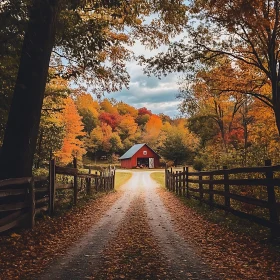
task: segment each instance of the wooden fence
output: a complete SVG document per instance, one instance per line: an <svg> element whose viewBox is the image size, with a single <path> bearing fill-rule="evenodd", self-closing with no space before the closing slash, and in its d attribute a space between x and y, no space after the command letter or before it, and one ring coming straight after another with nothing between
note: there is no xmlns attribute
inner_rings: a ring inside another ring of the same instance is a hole
<svg viewBox="0 0 280 280"><path fill-rule="evenodd" d="M182 172L165 169L165 183L167 189L187 198L193 198L210 206L210 209L218 208L242 218L244 218L271 229L271 233L273 237L280 237L280 232L279 215L280 205L279 201L280 197L280 165L275 166L271 166L271 161L267 160L264 167L252 167L228 169L226 166L221 170L194 172L189 172L188 167L184 167Z"/></svg>
<svg viewBox="0 0 280 280"><path fill-rule="evenodd" d="M73 200L70 204L77 205L78 195L82 190L82 186L86 184L86 195L90 195L94 192L108 191L114 189L115 174L115 170L113 169L103 172L92 174L90 169L87 174L83 174L79 173L76 160L74 160L74 167L72 168L56 166L55 160L51 160L49 166L49 177L32 178L34 177L9 179L0 181L0 233L16 227L25 227L32 228L35 223L35 215L47 211L51 216L55 210L55 206L59 199L57 192L67 190L73 191ZM68 180L68 183L64 183L57 179L57 175L64 176L72 179Z"/></svg>

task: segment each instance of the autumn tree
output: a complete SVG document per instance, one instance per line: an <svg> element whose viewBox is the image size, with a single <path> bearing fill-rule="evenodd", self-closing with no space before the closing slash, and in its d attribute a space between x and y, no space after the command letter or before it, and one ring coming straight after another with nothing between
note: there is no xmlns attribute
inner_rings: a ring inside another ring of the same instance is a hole
<svg viewBox="0 0 280 280"><path fill-rule="evenodd" d="M120 115L127 115L127 114L133 117L133 118L137 117L138 113L138 110L132 106L129 105L123 102L118 102L116 105L118 111Z"/></svg>
<svg viewBox="0 0 280 280"><path fill-rule="evenodd" d="M91 95L87 93L81 92L83 93L77 93L76 102L75 102L79 113L82 117L82 121L84 125L84 129L87 134L90 135L91 131L97 126L98 122L99 113L100 107L97 101L93 99Z"/></svg>
<svg viewBox="0 0 280 280"><path fill-rule="evenodd" d="M56 56L68 54L73 67L70 72L70 76L77 77L81 73L94 73L93 77L100 87L116 91L116 84L121 86L127 83L128 77L124 69L124 60L127 59L129 52L117 41L126 41L128 37L124 34L117 36L109 29L114 26L116 31L122 29L125 24L132 26L131 38L140 39L154 47L163 42L167 42L169 35L174 35L180 31L186 22L185 12L186 8L182 1L143 1L143 5L137 1L128 2L128 6L126 1L78 1L66 1L36 0L27 2L28 18L28 25L24 37L18 73L1 151L0 164L0 178L31 176L32 172L33 159L37 138L45 88L46 84L51 53L56 45ZM146 15L158 13L159 17L146 26L139 20L138 15L142 14ZM104 64L100 66L106 57L111 61L111 69ZM16 0L4 1L1 8L6 7ZM101 52L105 46L111 46L103 54ZM59 33L59 26L63 26L62 30L68 31ZM85 79L90 82L86 74Z"/></svg>
<svg viewBox="0 0 280 280"><path fill-rule="evenodd" d="M126 114L128 115L123 115L119 124L117 130L122 140L129 138L134 138L138 128L138 126L134 119L132 115Z"/></svg>
<svg viewBox="0 0 280 280"><path fill-rule="evenodd" d="M194 156L194 152L198 145L198 139L187 129L186 124L183 120L179 120L177 126L172 126L166 131L166 135L165 139L162 144L159 148L159 152L166 160L173 161L175 165L185 163L191 162Z"/></svg>
<svg viewBox="0 0 280 280"><path fill-rule="evenodd" d="M156 115L151 115L151 116L145 126L145 129L143 135L143 141L153 148L156 148L158 145L159 137L162 127L162 120Z"/></svg>
<svg viewBox="0 0 280 280"><path fill-rule="evenodd" d="M49 74L49 80L47 84L43 102L42 115L40 122L39 133L36 149L35 155L35 159L34 163L35 167L39 168L42 162L50 159L52 153L54 153L61 149L62 144L64 136L65 128L65 122L61 116L61 114L65 107L65 99L69 96L70 92L68 88L68 82L61 78L54 75L55 71L52 69Z"/></svg>
<svg viewBox="0 0 280 280"><path fill-rule="evenodd" d="M90 136L87 140L86 139L87 143L88 150L96 159L98 155L111 155L116 152L117 152L123 148L123 145L119 135L115 132L112 132L112 129L108 124L102 123L101 126L94 128L90 135Z"/></svg>
<svg viewBox="0 0 280 280"><path fill-rule="evenodd" d="M78 113L78 111L72 98L68 97L64 103L64 108L60 116L65 128L65 132L64 134L62 146L60 150L55 153L55 155L61 163L66 165L73 161L74 156L75 157L81 160L84 153L85 155L84 143L80 138L86 134L83 131L83 126L82 122L81 117Z"/></svg>
<svg viewBox="0 0 280 280"><path fill-rule="evenodd" d="M247 64L255 72L261 73L269 83L271 87L271 91L269 95L263 94L257 88L242 93L256 97L273 110L279 133L280 131L280 96L279 92L280 88L279 83L280 78L279 41L280 32L279 1L277 0L270 1L266 0L254 1L240 0L242 1L222 0L215 1L209 0L203 1L195 0L190 3L189 17L194 19L194 24L189 24L187 28L188 34L188 39L173 43L166 53L162 53L155 57L144 61L148 62L147 73L155 72L159 74L175 71L183 71L190 73L201 67L204 63L208 64L209 62L214 61L219 57L226 57L235 65L240 62Z"/></svg>
<svg viewBox="0 0 280 280"><path fill-rule="evenodd" d="M121 118L119 114L118 113L114 114L106 112L101 112L99 115L99 121L108 125L115 131L115 130L119 124L121 120Z"/></svg>

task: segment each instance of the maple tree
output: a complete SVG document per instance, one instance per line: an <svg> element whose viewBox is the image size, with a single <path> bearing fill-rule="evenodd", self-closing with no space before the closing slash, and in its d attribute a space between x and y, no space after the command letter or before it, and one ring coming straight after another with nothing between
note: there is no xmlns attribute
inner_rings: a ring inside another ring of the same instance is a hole
<svg viewBox="0 0 280 280"><path fill-rule="evenodd" d="M149 119L145 125L144 130L143 141L153 148L155 148L156 147L158 143L159 137L162 127L162 120L156 115L151 115Z"/></svg>
<svg viewBox="0 0 280 280"><path fill-rule="evenodd" d="M86 145L88 152L89 152L94 155L95 159L97 155L105 155L109 154L111 155L116 152L120 150L122 150L123 146L120 136L116 132L112 132L112 128L107 124L105 123L101 123L101 126L99 126L93 129L91 133L89 138L86 141Z"/></svg>
<svg viewBox="0 0 280 280"><path fill-rule="evenodd" d="M99 118L100 122L105 123L111 127L113 131L114 131L119 124L121 120L121 117L117 114L112 114L105 112L101 112L99 116Z"/></svg>
<svg viewBox="0 0 280 280"><path fill-rule="evenodd" d="M81 117L78 113L78 111L72 98L68 97L64 102L64 108L60 116L62 121L65 128L65 133L64 135L61 149L55 153L55 155L61 163L65 165L73 161L74 156L81 161L82 155L86 152L83 146L83 141L79 138L85 135L85 132L83 132L83 126L82 122Z"/></svg>

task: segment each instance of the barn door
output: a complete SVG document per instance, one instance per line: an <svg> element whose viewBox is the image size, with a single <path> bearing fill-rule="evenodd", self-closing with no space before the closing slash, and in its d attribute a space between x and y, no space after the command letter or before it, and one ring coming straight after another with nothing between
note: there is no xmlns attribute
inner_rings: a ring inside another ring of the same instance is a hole
<svg viewBox="0 0 280 280"><path fill-rule="evenodd" d="M154 158L149 158L149 168L154 168Z"/></svg>

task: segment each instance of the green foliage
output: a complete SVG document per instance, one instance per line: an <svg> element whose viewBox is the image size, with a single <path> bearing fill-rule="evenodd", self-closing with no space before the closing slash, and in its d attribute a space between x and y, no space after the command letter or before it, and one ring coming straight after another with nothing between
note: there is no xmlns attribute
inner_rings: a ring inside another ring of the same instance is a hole
<svg viewBox="0 0 280 280"><path fill-rule="evenodd" d="M206 164L205 163L202 158L195 158L193 162L193 165L192 165L195 170L199 171L203 170Z"/></svg>
<svg viewBox="0 0 280 280"><path fill-rule="evenodd" d="M84 129L87 134L90 134L93 129L96 128L96 127L98 123L98 119L94 116L90 110L81 108L83 109L78 109L80 116L81 114L83 125L84 123Z"/></svg>
<svg viewBox="0 0 280 280"><path fill-rule="evenodd" d="M193 153L192 149L188 146L184 140L185 135L183 134L179 131L172 131L167 134L167 138L163 141L162 145L159 150L160 155L162 155L166 160L170 160L174 161L175 167L177 164L181 164L187 162L191 162L193 158Z"/></svg>
<svg viewBox="0 0 280 280"><path fill-rule="evenodd" d="M1 3L0 10L0 82L0 146L3 140L9 109L11 102L19 64L20 53L22 44L24 31L26 26L27 14L26 1L5 1Z"/></svg>
<svg viewBox="0 0 280 280"><path fill-rule="evenodd" d="M213 139L214 137L218 135L219 132L215 122L213 119L206 116L201 116L197 115L199 116L195 116L188 118L188 127L190 131L194 133L200 138L201 146L204 147L208 141Z"/></svg>

